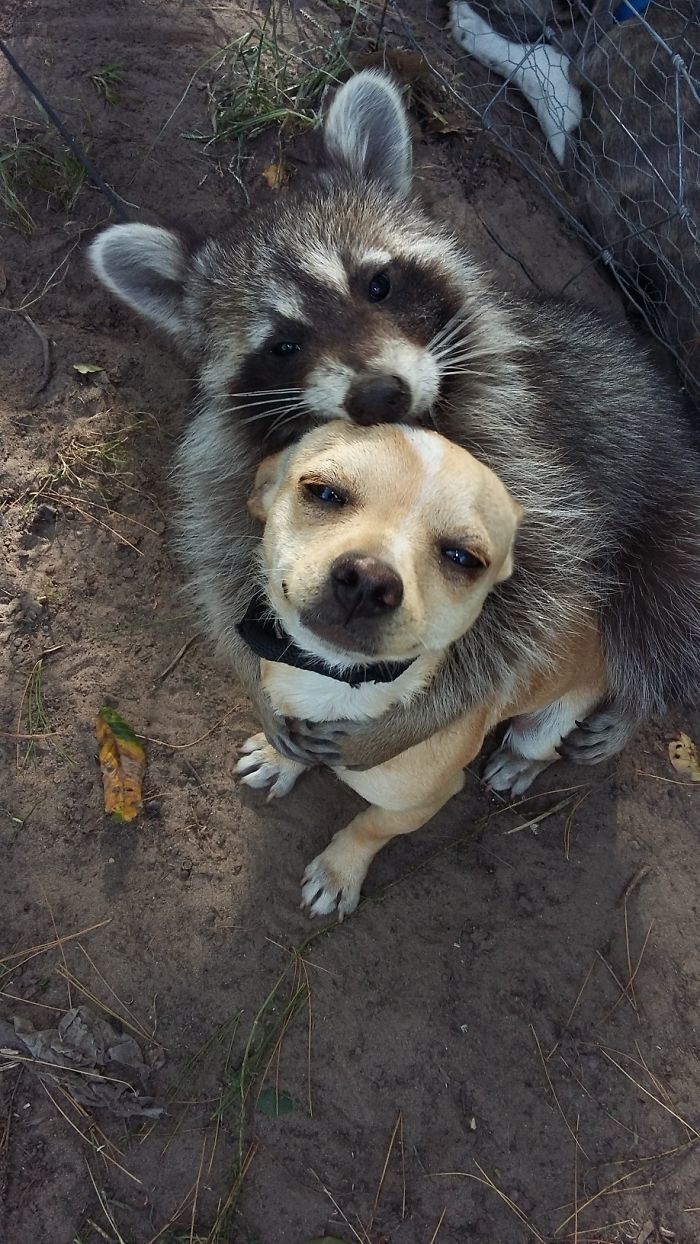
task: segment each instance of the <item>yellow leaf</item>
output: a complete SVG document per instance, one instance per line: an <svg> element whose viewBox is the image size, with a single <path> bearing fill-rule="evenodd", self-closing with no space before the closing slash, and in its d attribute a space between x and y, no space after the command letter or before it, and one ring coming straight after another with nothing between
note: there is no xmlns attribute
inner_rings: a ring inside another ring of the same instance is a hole
<svg viewBox="0 0 700 1244"><path fill-rule="evenodd" d="M130 728L115 710L105 707L100 710L96 724L96 735L99 746L99 760L103 779L105 812L122 822L132 821L142 810L142 785L146 764L145 751Z"/></svg>
<svg viewBox="0 0 700 1244"><path fill-rule="evenodd" d="M678 738L671 741L668 746L668 750L670 761L674 769L692 782L700 782L700 763L696 743L686 734L681 732Z"/></svg>
<svg viewBox="0 0 700 1244"><path fill-rule="evenodd" d="M266 167L262 172L262 176L272 190L278 190L289 180L289 174L284 165L277 163L273 163Z"/></svg>

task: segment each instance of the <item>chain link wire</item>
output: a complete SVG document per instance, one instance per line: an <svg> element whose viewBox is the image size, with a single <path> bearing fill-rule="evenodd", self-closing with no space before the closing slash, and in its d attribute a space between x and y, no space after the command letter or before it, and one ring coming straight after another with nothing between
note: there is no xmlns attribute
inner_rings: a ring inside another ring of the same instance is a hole
<svg viewBox="0 0 700 1244"><path fill-rule="evenodd" d="M461 73L448 87L534 180L612 274L651 332L672 351L690 395L700 406L700 7L694 0L654 3L632 0L498 0L471 3L450 0L452 33L460 48L474 58L469 74Z"/></svg>

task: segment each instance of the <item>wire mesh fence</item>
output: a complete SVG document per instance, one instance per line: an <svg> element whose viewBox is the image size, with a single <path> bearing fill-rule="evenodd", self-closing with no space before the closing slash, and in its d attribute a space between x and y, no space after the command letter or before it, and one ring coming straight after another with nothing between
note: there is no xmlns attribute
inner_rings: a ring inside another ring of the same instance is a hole
<svg viewBox="0 0 700 1244"><path fill-rule="evenodd" d="M532 176L614 276L649 328L673 353L691 396L700 406L700 11L694 0L647 4L644 0L494 0L488 3L450 0L452 33L459 47L486 68L487 73L465 75L451 87L512 156Z"/></svg>

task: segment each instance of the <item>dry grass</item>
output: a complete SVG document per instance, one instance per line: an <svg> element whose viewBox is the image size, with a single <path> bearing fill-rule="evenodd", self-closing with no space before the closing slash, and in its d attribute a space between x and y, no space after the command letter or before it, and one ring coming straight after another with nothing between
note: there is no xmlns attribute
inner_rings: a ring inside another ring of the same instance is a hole
<svg viewBox="0 0 700 1244"><path fill-rule="evenodd" d="M52 129L14 118L12 136L0 145L0 207L7 223L26 237L31 236L35 226L29 203L38 193L48 206L62 212L71 212L87 179L85 170L71 152L64 148ZM87 151L90 141L83 137L81 143Z"/></svg>
<svg viewBox="0 0 700 1244"><path fill-rule="evenodd" d="M209 128L190 132L185 136L209 146L227 141L251 140L270 128L291 130L313 126L319 120L321 101L327 87L338 83L350 70L349 51L355 33L356 9L348 26L324 25L323 31L306 13L302 30L297 23L292 39L288 37L279 0L274 0L263 21L224 49L212 60L205 87Z"/></svg>

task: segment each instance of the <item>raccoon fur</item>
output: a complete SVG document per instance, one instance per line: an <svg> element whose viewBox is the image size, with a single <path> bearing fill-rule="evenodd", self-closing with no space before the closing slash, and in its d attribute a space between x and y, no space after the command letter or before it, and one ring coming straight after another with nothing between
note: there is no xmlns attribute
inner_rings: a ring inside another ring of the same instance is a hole
<svg viewBox="0 0 700 1244"><path fill-rule="evenodd" d="M92 269L111 291L173 338L198 372L198 394L176 461L181 551L208 629L256 700L271 742L289 737L260 692L255 659L236 630L256 584L256 538L245 507L259 459L325 418L424 423L463 445L495 471L524 508L512 578L494 589L477 624L452 650L429 695L348 734L330 727L317 744L356 768L376 764L425 738L479 702L517 686L565 648L571 626L587 615L600 622L611 691L609 704L565 743L574 759L592 762L620 748L640 719L663 714L671 702L696 698L700 687L700 457L689 449L690 425L683 403L632 333L573 305L513 298L498 291L453 235L428 218L410 195L411 148L399 90L382 73L368 70L353 77L335 96L323 132L326 162L309 185L245 216L231 232L189 248L175 231L140 224L112 225L91 243ZM298 724L296 737L314 755L314 741Z"/></svg>

